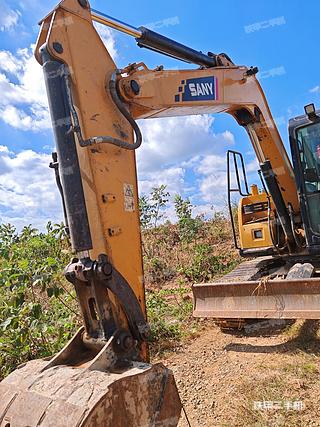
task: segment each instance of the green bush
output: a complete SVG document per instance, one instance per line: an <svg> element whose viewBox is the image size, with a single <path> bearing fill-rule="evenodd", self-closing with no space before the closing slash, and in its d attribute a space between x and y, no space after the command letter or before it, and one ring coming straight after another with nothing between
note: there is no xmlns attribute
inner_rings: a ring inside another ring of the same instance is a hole
<svg viewBox="0 0 320 427"><path fill-rule="evenodd" d="M218 255L213 255L211 245L205 243L201 243L196 245L194 249L194 253L190 263L188 265L184 265L180 267L180 271L189 281L193 282L203 282L211 280L215 275L219 274L226 273L238 263L230 257L230 254Z"/></svg>
<svg viewBox="0 0 320 427"><path fill-rule="evenodd" d="M185 321L191 317L192 313L192 301L186 296L191 289L185 288L176 288L172 289L165 289L158 291L149 291L146 298L148 317L148 322L150 323L151 331L150 342L160 342L164 340L180 339L185 333Z"/></svg>
<svg viewBox="0 0 320 427"><path fill-rule="evenodd" d="M216 243L218 242L227 240L229 238L231 231L231 225L228 221L224 213L220 212L215 212L213 217L210 223L209 224L208 230L208 234Z"/></svg>
<svg viewBox="0 0 320 427"><path fill-rule="evenodd" d="M19 232L11 225L0 225L0 380L19 364L31 359L48 356L57 352L73 334L81 321L73 287L64 279L63 270L71 258L71 250L63 226L49 223L45 232L41 232L29 226ZM178 220L177 224L172 224L168 221L161 224L169 195L164 185L152 189L151 194L140 199L141 217L143 228L142 237L145 275L147 287L147 307L148 317L151 327L151 351L159 353L165 348L175 346L180 339L192 333L192 305L188 283L211 281L216 276L226 273L239 262L239 257L233 247L229 222L223 214L217 214L210 220L192 216L193 207L190 201L179 196L175 196L174 205Z"/></svg>
<svg viewBox="0 0 320 427"><path fill-rule="evenodd" d="M70 261L69 246L62 226L52 226L49 222L46 233L41 233L30 227L26 227L19 233L10 225L0 225L0 232L0 377L5 376L19 364L31 359L50 355L58 351L71 336L76 328L77 307L73 291L64 280L62 273L64 266Z"/></svg>
<svg viewBox="0 0 320 427"><path fill-rule="evenodd" d="M179 235L181 240L186 242L190 242L197 238L202 227L204 223L203 219L198 216L193 219L192 214L193 207L189 199L183 200L180 195L176 195L174 201L175 211L178 219L178 223Z"/></svg>
<svg viewBox="0 0 320 427"><path fill-rule="evenodd" d="M152 284L156 284L160 285L174 276L174 272L168 268L166 262L162 259L156 256L154 257L146 260L147 274L148 278L147 276L148 281Z"/></svg>
<svg viewBox="0 0 320 427"><path fill-rule="evenodd" d="M160 220L164 218L164 209L166 206L169 199L170 194L166 190L166 185L161 185L157 187L153 187L149 196L143 194L139 199L140 222L142 229L147 229L153 227L157 227Z"/></svg>

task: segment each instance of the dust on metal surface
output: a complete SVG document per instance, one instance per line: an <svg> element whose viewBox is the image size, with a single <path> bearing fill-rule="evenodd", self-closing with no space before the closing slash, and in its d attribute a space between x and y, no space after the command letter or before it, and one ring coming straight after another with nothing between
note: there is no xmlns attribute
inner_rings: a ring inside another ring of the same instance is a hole
<svg viewBox="0 0 320 427"><path fill-rule="evenodd" d="M201 317L224 318L251 318L320 319L320 278L307 278L307 279L277 280L244 281L240 282L221 282L215 283L197 284L193 286L194 306L194 317Z"/></svg>
<svg viewBox="0 0 320 427"><path fill-rule="evenodd" d="M151 365L134 361L131 368L121 372L110 372L90 371L86 369L60 365L44 369L48 362L41 360L35 360L26 364L9 375L0 385L0 426L19 427L23 426L60 427L87 427L91 426L118 427L174 427L178 424L181 408L181 404L172 372L161 364Z"/></svg>

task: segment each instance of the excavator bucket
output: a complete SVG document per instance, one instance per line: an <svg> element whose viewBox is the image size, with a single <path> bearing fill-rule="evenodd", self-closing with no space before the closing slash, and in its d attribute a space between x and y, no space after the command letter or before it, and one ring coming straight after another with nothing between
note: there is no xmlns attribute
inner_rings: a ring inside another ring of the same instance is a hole
<svg viewBox="0 0 320 427"><path fill-rule="evenodd" d="M314 273L314 266L308 263L289 265L271 257L265 257L242 263L239 267L216 283L195 284L193 288L194 306L193 316L202 317L220 319L320 319L320 278L310 276Z"/></svg>
<svg viewBox="0 0 320 427"><path fill-rule="evenodd" d="M84 368L64 366L54 367L44 370L47 361L35 360L16 370L0 384L0 427L7 427L37 426L46 427L87 427L91 426L116 427L176 427L180 414L180 402L172 373L161 364L152 365L143 363L134 363L131 368L121 372L108 373L99 371L90 371Z"/></svg>
<svg viewBox="0 0 320 427"><path fill-rule="evenodd" d="M67 359L76 351L82 331L81 329L67 346L50 361L40 360L31 361L17 369L0 383L0 427L7 427L87 427L91 426L116 427L174 427L178 424L181 408L180 400L172 372L161 364L151 364L139 362L130 362L130 366L111 366L112 352L110 352L110 343L93 361L76 364L68 365ZM109 368L104 367L105 363L109 363ZM60 364L65 359L65 364Z"/></svg>

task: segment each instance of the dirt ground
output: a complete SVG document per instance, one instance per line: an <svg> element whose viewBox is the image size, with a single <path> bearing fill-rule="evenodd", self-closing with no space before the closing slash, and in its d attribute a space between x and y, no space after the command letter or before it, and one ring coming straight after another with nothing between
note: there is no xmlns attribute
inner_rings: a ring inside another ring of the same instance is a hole
<svg viewBox="0 0 320 427"><path fill-rule="evenodd" d="M184 407L192 427L283 426L293 427L320 426L320 391L319 364L320 340L318 336L319 322L309 320L296 322L272 321L264 321L246 326L244 331L224 333L214 324L203 320L203 328L197 337L160 359L173 370ZM189 427L183 413L178 427Z"/></svg>

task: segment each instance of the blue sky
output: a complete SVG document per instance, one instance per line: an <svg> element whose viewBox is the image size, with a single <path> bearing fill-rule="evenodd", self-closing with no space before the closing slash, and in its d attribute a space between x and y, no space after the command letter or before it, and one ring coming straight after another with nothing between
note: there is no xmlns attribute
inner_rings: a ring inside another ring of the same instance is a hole
<svg viewBox="0 0 320 427"><path fill-rule="evenodd" d="M145 25L167 36L204 52L226 52L236 64L260 67L258 74L284 142L287 146L287 122L290 117L302 114L304 105L312 101L319 105L320 84L319 69L320 62L315 44L319 37L319 24L320 4L316 1L256 1L253 6L232 0L222 2L202 1L200 5L191 0L137 1L124 0L120 2L91 1L92 7L136 26ZM56 5L54 1L22 0L16 1L0 0L0 221L12 223L20 227L28 222L40 227L49 219L56 221L62 218L60 202L54 184L53 174L47 167L53 146L53 142L41 73L32 56L32 46L38 34L37 22ZM252 149L245 132L227 114L213 117L203 116L167 119L148 120L141 123L145 141L138 155L139 184L140 192L148 192L153 185L165 183L172 194L178 192L191 199L196 208L194 212L211 212L211 205L220 210L224 208L226 196L225 175L225 151L229 148L237 149L245 154L251 178L255 165ZM107 46L112 52L119 67L142 60L151 68L162 63L167 68L185 68L186 64L137 47L133 38L105 29L100 29L101 35ZM160 141L167 148L159 152ZM172 218L172 212L169 208L168 216Z"/></svg>

